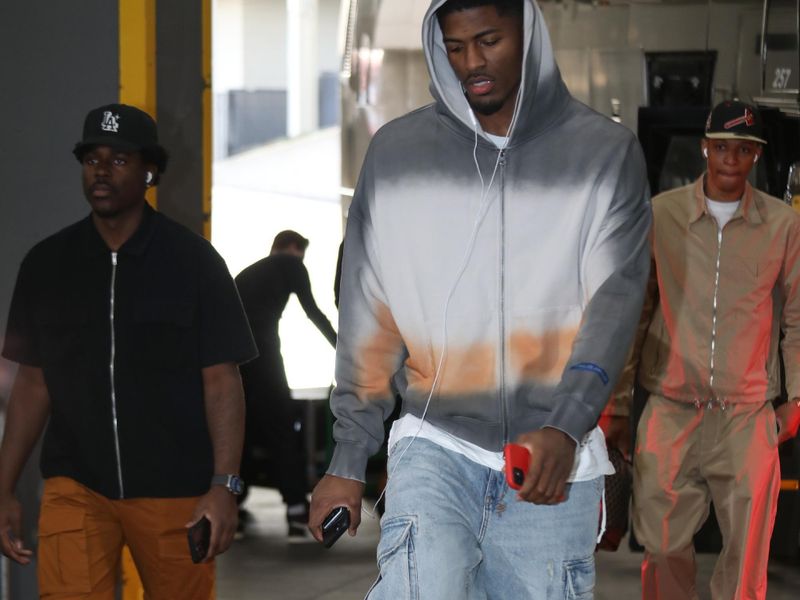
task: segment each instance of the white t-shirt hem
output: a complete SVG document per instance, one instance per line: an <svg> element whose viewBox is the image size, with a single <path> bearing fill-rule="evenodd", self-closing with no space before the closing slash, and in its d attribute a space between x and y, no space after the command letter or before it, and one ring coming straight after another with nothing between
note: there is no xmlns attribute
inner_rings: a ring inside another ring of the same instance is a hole
<svg viewBox="0 0 800 600"><path fill-rule="evenodd" d="M400 440L406 437L423 438L451 451L461 454L473 462L497 471L503 471L504 461L502 452L490 451L455 436L413 415L407 414L393 422L389 437L389 454ZM600 427L596 427L585 435L576 451L575 461L568 482L576 482L589 481L601 476L614 474L615 470L608 458L604 435Z"/></svg>

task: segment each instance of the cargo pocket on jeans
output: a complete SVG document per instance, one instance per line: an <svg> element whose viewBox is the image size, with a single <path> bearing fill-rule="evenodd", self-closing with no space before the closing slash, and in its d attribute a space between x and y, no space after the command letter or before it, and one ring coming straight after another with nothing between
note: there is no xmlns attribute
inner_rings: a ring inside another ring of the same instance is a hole
<svg viewBox="0 0 800 600"><path fill-rule="evenodd" d="M91 585L87 547L86 532L84 527L85 515L80 509L49 508L42 512L39 521L39 542L38 555L40 576L39 581L40 593L43 595L59 593L91 593Z"/></svg>
<svg viewBox="0 0 800 600"><path fill-rule="evenodd" d="M595 584L595 575L594 556L575 560L565 561L563 565L564 575L564 597L568 600L591 600L593 597L593 592Z"/></svg>
<svg viewBox="0 0 800 600"><path fill-rule="evenodd" d="M402 516L389 519L381 523L381 538L378 546L377 557L380 574L368 593L365 599L374 600L418 600L419 596L416 562L413 540L413 533L416 526L416 518L409 516Z"/></svg>

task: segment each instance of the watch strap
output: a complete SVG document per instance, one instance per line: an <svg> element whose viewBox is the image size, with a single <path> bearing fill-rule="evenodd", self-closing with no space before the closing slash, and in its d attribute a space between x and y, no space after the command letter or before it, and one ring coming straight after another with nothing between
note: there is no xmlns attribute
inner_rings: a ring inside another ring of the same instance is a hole
<svg viewBox="0 0 800 600"><path fill-rule="evenodd" d="M241 495L243 483L239 476L235 474L216 474L212 476L211 485L219 485L223 486L231 493L235 495Z"/></svg>

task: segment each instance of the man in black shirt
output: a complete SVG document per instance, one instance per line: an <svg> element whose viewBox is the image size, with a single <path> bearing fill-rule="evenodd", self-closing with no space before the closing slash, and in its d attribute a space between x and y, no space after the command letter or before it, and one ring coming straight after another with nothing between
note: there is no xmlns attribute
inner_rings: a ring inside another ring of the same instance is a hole
<svg viewBox="0 0 800 600"><path fill-rule="evenodd" d="M247 405L247 431L243 472L248 472L249 449L254 443L266 447L277 460L279 488L287 507L288 531L290 538L301 538L307 535L308 504L306 499L307 485L304 456L297 449L294 426L296 419L280 349L279 322L291 293L296 294L307 316L335 348L336 334L328 319L317 306L312 295L308 272L302 263L309 241L296 232L288 230L279 233L275 238L269 255L244 269L235 280L259 350L259 358L241 367Z"/></svg>
<svg viewBox="0 0 800 600"><path fill-rule="evenodd" d="M205 240L153 210L145 201L146 188L157 184L167 164L167 154L158 143L156 125L149 115L133 107L114 103L88 112L82 138L73 151L82 165L83 186L92 214L37 244L22 262L11 304L3 356L20 364L11 394L0 455L0 546L7 557L26 565L33 555L19 537L21 508L13 493L21 469L49 419L42 446L41 467L45 482L39 526L39 593L46 598L113 598L122 544L129 545L148 597L193 600L212 597L214 584L213 557L229 548L237 524L235 494L242 490L238 476L244 425L244 402L237 364L252 358L256 350L233 282L221 257ZM205 518L210 522L210 543L202 565L192 565L185 529Z"/></svg>

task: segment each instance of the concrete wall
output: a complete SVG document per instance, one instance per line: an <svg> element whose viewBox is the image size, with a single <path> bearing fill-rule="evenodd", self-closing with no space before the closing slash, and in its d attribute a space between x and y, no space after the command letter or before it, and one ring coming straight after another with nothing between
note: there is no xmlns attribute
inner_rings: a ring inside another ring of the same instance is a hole
<svg viewBox="0 0 800 600"><path fill-rule="evenodd" d="M214 0L214 34L215 42L214 53L214 92L219 93L231 90L278 89L285 90L287 85L286 47L287 42L286 27L287 13L285 0ZM320 72L333 71L338 73L339 61L337 44L340 6L339 0L318 0L318 63Z"/></svg>
<svg viewBox="0 0 800 600"><path fill-rule="evenodd" d="M203 118L202 95L204 84L202 76L202 15L197 0L163 0L157 3L156 27L157 39L157 107L160 141L170 154L169 167L158 188L158 206L161 211L198 233L202 233L204 216L202 203L203 185Z"/></svg>
<svg viewBox="0 0 800 600"><path fill-rule="evenodd" d="M341 59L338 48L340 0L318 0L318 30L319 36L318 49L319 55L318 62L320 72L333 72L339 74Z"/></svg>
<svg viewBox="0 0 800 600"><path fill-rule="evenodd" d="M218 160L287 135L290 107L288 46L289 42L287 0L213 0L213 85L215 101L214 114L214 159ZM301 99L304 109L318 112L320 127L337 123L339 114L338 77L340 59L338 45L340 0L316 0L316 35L309 29L300 40L312 44L314 82L309 87L311 97Z"/></svg>
<svg viewBox="0 0 800 600"><path fill-rule="evenodd" d="M28 0L24 2L0 2L0 37L3 49L0 53L0 71L3 75L3 91L0 95L0 137L3 157L0 161L0 180L4 184L0 196L0 331L4 332L9 300L18 266L24 254L34 243L86 214L88 209L81 190L79 165L71 153L72 146L80 139L83 119L89 109L102 103L116 101L118 91L117 4L101 0L84 0L78 12L74 3L52 2L48 0Z"/></svg>
<svg viewBox="0 0 800 600"><path fill-rule="evenodd" d="M287 41L286 26L286 0L243 0L244 18L243 38L244 48L244 89L286 89L287 83L286 45Z"/></svg>
<svg viewBox="0 0 800 600"><path fill-rule="evenodd" d="M734 0L709 4L677 0L673 2L641 2L617 5L564 3L549 3L541 5L561 72L571 92L578 98L602 113L610 115L610 104L606 99L612 96L622 101L622 123L635 130L638 105L643 104L643 52L715 50L717 54L713 85L712 103L734 95L750 101L759 94L760 58L756 48L756 40L760 34L761 0Z"/></svg>
<svg viewBox="0 0 800 600"><path fill-rule="evenodd" d="M212 0L212 38L213 42L212 59L213 78L212 83L215 94L225 93L229 90L244 89L244 6L242 0Z"/></svg>
<svg viewBox="0 0 800 600"><path fill-rule="evenodd" d="M46 0L27 0L23 2L0 2L0 71L3 77L3 91L0 95L0 139L2 143L0 177L3 187L0 197L0 340L4 336L10 299L19 265L26 251L38 241L88 213L81 189L79 166L70 151L80 138L83 118L89 109L102 103L116 101L118 92L118 48L117 3L104 0L83 0L78 11L75 3ZM19 498L24 507L23 534L27 543L35 542L38 487L38 461L34 458L28 464L19 487ZM14 566L8 571L13 598L36 598L35 566L25 568ZM16 366L0 359L0 397L7 398Z"/></svg>

